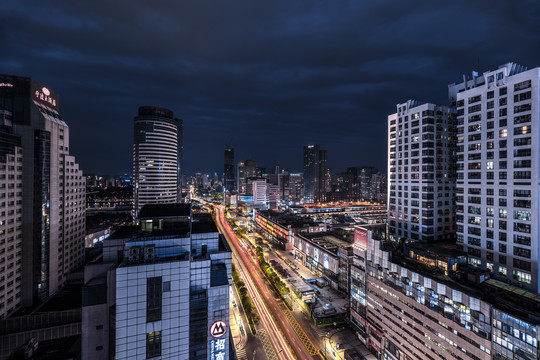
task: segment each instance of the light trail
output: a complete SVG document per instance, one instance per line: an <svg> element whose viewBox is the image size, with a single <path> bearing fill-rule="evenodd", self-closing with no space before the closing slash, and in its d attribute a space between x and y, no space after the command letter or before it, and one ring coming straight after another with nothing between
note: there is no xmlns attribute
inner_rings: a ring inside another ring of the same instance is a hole
<svg viewBox="0 0 540 360"><path fill-rule="evenodd" d="M280 304L275 301L275 294L264 280L264 276L253 258L249 256L243 251L239 241L224 219L221 206L215 206L216 212L216 222L223 234L227 237L235 255L244 268L245 273L252 275L245 278L250 279L255 293L260 295L257 299L258 303L269 317L265 319L266 326L270 326L268 334L272 337L276 337L275 341L282 340L281 347L283 350L283 355L288 355L285 358L281 357L282 351L278 352L280 358L287 359L297 358L302 359L312 359L311 355L286 318L280 308ZM292 356L292 353L285 354L288 348L287 343L287 338L290 345L296 356Z"/></svg>

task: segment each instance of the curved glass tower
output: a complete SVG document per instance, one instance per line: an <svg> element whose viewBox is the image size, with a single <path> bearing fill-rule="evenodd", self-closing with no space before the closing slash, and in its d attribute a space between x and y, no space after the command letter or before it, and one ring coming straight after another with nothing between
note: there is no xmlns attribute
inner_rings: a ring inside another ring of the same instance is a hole
<svg viewBox="0 0 540 360"><path fill-rule="evenodd" d="M140 210L145 204L160 203L175 203L180 201L181 193L181 176L180 171L181 165L180 150L182 141L181 136L182 120L174 118L172 110L149 106L139 107L138 114L134 119L133 171L134 201L134 221Z"/></svg>

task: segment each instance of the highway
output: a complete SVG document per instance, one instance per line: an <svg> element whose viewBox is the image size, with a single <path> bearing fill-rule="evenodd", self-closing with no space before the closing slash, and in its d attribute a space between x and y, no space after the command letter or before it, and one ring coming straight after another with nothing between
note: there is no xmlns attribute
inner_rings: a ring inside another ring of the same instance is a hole
<svg viewBox="0 0 540 360"><path fill-rule="evenodd" d="M272 344L273 349L265 349L267 357L287 360L295 358L305 360L314 359L294 330L281 310L280 305L276 299L277 296L264 277L253 254L248 253L243 244L238 239L231 229L225 217L221 206L215 206L216 214L216 223L221 231L227 239L233 250L235 264L237 264L237 269L245 283L249 294L254 304L261 319L260 323L264 330L262 336L268 336ZM264 339L261 340L264 345Z"/></svg>

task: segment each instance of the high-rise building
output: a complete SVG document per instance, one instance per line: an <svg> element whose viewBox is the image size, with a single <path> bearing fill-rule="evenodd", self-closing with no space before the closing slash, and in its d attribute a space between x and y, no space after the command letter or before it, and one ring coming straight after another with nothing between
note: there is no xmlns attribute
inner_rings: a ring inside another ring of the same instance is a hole
<svg viewBox="0 0 540 360"><path fill-rule="evenodd" d="M182 134L183 120L174 117L172 111L167 109L149 106L143 106L138 108L138 115L134 119L133 165L134 219L138 216L139 211L145 204L160 203L175 203L181 201L181 174Z"/></svg>
<svg viewBox="0 0 540 360"><path fill-rule="evenodd" d="M455 218L453 201L455 192L455 117L453 111L448 107L427 103L423 104L410 100L405 103L397 105L397 113L388 116L388 163L390 178L389 184L388 221L390 234L396 238L405 238L427 242L455 239Z"/></svg>
<svg viewBox="0 0 540 360"><path fill-rule="evenodd" d="M268 200L267 193L267 183L265 179L249 179L248 182L248 189L246 194L253 196L253 204L257 206L266 206Z"/></svg>
<svg viewBox="0 0 540 360"><path fill-rule="evenodd" d="M327 153L326 150L321 150L319 144L304 146L304 202L308 203L311 202L322 202L326 201L327 179L327 164L326 157Z"/></svg>
<svg viewBox="0 0 540 360"><path fill-rule="evenodd" d="M2 277L0 279L0 319L7 317L18 309L21 305L21 292L22 280L21 276L22 264L22 179L23 172L22 167L23 153L20 136L13 134L12 121L12 112L0 110L0 198L4 199L1 204L0 211L1 216L6 218L0 221L0 260Z"/></svg>
<svg viewBox="0 0 540 360"><path fill-rule="evenodd" d="M372 174L370 188L371 186L371 200L382 203L386 203L387 199L387 180L386 175L378 172Z"/></svg>
<svg viewBox="0 0 540 360"><path fill-rule="evenodd" d="M247 186L248 184L248 179L257 179L262 177L262 172L260 168L259 168L254 160L247 160L238 163L237 189L239 194L245 195L249 191Z"/></svg>
<svg viewBox="0 0 540 360"><path fill-rule="evenodd" d="M30 306L38 303L55 293L66 281L68 275L83 263L84 257L86 181L74 158L69 152L69 128L60 115L58 94L30 78L5 75L0 75L0 112L2 116L2 134L0 138L0 171L5 175L0 180L6 198L2 200L0 214L0 248L6 247L8 262L0 264L0 272L7 280L0 280L0 288L9 289L7 297L0 296L0 315L5 316L20 306Z"/></svg>
<svg viewBox="0 0 540 360"><path fill-rule="evenodd" d="M154 204L144 206L139 213L139 225L121 229L104 242L103 263L88 265L85 270L85 287L83 291L83 330L82 359L221 359L229 359L229 289L231 281L231 251L224 237L219 232L210 214L192 214L190 204Z"/></svg>
<svg viewBox="0 0 540 360"><path fill-rule="evenodd" d="M458 126L457 243L468 255L469 264L482 269L489 269L494 277L510 282L536 292L539 290L539 196L538 184L540 180L538 166L540 160L539 141L539 86L540 67L529 70L512 62L480 75L473 73L473 78L449 87L455 95Z"/></svg>
<svg viewBox="0 0 540 360"><path fill-rule="evenodd" d="M223 185L225 189L230 192L234 190L236 181L235 182L234 159L234 148L227 148L224 152L224 166Z"/></svg>

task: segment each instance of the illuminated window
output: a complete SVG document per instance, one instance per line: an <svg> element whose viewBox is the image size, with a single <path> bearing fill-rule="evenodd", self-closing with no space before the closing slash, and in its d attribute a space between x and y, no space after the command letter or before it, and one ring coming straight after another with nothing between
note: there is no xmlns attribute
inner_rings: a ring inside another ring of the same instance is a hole
<svg viewBox="0 0 540 360"><path fill-rule="evenodd" d="M506 138L507 136L507 129L501 129L499 132L499 137L502 138Z"/></svg>
<svg viewBox="0 0 540 360"><path fill-rule="evenodd" d="M161 356L161 331L154 331L156 332L151 332L146 334L146 357L147 359L155 357Z"/></svg>

